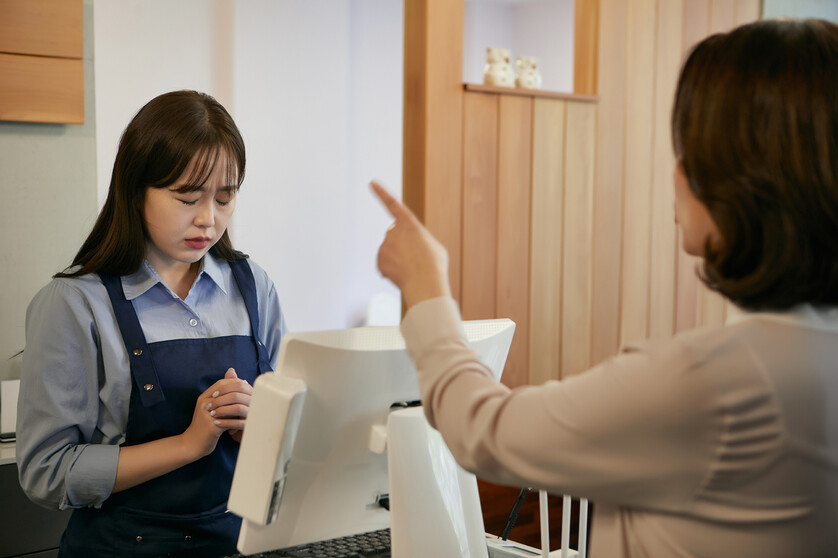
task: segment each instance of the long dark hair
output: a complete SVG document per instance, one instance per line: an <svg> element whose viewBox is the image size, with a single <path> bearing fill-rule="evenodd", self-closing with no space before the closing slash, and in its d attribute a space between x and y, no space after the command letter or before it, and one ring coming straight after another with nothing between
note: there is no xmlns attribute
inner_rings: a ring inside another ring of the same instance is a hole
<svg viewBox="0 0 838 558"><path fill-rule="evenodd" d="M804 302L820 305L838 305L838 99L838 25L819 20L765 20L706 38L692 51L681 72L672 117L673 145L693 193L708 209L721 234L721 243L707 244L701 278L710 287L746 309L785 309Z"/></svg>
<svg viewBox="0 0 838 558"><path fill-rule="evenodd" d="M56 277L73 277L100 271L116 275L127 275L139 269L145 255L147 238L142 212L147 187L167 188L182 176L191 161L196 160L187 183L197 189L209 178L217 164L226 164L229 183L240 186L244 177L246 161L244 143L235 123L223 106L207 94L185 90L163 94L153 99L140 109L124 131L120 141L106 201L91 232L73 260L74 270L57 273ZM210 251L215 256L229 261L248 257L233 248L227 230Z"/></svg>

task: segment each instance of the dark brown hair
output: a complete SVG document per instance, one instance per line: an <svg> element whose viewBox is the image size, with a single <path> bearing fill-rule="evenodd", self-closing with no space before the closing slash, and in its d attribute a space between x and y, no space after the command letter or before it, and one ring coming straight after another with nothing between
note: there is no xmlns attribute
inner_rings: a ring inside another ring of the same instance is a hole
<svg viewBox="0 0 838 558"><path fill-rule="evenodd" d="M785 309L804 302L820 305L838 304L838 25L818 20L768 20L746 25L724 34L710 36L695 47L681 70L672 117L673 146L693 193L707 207L721 234L719 246L707 244L701 278L707 285L746 309Z"/></svg>
<svg viewBox="0 0 838 558"><path fill-rule="evenodd" d="M199 188L208 180L217 164L227 165L228 183L240 187L245 173L245 148L240 132L228 112L212 96L194 91L175 91L158 96L141 108L124 131L119 144L106 201L91 232L74 258L72 266L79 266L75 271L59 273L55 276L77 276L100 271L116 275L127 275L139 269L145 255L147 236L141 211L147 188L167 188L181 177L194 158L195 163L186 182L194 190ZM227 261L248 257L234 248L226 230L210 251L214 255Z"/></svg>

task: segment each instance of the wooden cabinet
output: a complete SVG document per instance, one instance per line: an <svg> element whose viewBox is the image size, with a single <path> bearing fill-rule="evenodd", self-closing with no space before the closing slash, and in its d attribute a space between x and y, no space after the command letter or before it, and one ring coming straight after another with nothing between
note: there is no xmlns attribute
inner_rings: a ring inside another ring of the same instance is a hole
<svg viewBox="0 0 838 558"><path fill-rule="evenodd" d="M14 121L82 124L84 120L83 10L83 0L0 0L0 120Z"/></svg>

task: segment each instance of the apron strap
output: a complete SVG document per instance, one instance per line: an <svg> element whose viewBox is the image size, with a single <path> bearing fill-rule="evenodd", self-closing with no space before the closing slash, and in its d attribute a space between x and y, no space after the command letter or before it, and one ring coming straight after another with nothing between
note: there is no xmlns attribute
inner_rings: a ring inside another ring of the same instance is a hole
<svg viewBox="0 0 838 558"><path fill-rule="evenodd" d="M125 298L120 277L101 272L97 272L107 290L122 337L127 351L136 391L139 395L143 406L148 407L166 400L160 385L158 375L155 369L147 343L132 303Z"/></svg>
<svg viewBox="0 0 838 558"><path fill-rule="evenodd" d="M259 337L260 327L260 323L255 281L252 271L246 259L233 260L229 262L234 278L243 297L250 320L252 331L252 337L257 349L259 364L259 372L264 373L272 370L267 350L264 344Z"/></svg>

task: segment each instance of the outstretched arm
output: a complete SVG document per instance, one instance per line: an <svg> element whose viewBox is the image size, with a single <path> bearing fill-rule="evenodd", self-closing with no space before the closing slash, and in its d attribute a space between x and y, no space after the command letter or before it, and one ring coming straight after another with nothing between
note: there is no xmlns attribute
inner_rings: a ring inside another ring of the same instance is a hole
<svg viewBox="0 0 838 558"><path fill-rule="evenodd" d="M371 186L374 192L395 220L388 230L378 253L378 266L383 275L401 289L407 308L428 299L443 296L451 296L448 278L448 255L445 249L419 221L409 209L395 199L379 184L372 182Z"/></svg>

